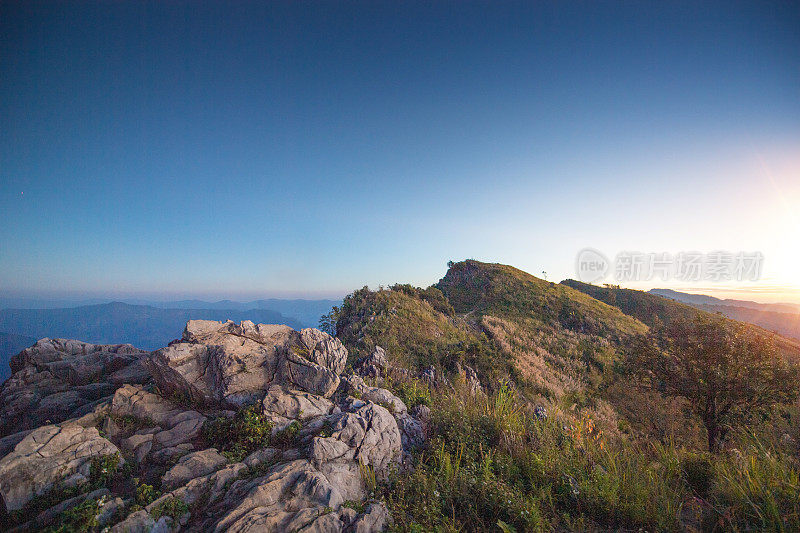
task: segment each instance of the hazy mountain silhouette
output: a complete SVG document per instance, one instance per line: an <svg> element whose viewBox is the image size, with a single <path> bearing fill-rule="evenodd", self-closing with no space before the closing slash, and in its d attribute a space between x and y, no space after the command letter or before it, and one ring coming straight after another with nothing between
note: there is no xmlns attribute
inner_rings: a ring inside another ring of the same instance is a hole
<svg viewBox="0 0 800 533"><path fill-rule="evenodd" d="M99 344L128 343L140 348L151 350L162 347L179 336L187 321L193 319L222 320L251 320L257 323L270 323L285 324L298 329L304 325L296 319L268 309L185 309L163 308L114 302L106 304L57 309L0 309L0 330L37 339L43 337L76 339Z"/></svg>

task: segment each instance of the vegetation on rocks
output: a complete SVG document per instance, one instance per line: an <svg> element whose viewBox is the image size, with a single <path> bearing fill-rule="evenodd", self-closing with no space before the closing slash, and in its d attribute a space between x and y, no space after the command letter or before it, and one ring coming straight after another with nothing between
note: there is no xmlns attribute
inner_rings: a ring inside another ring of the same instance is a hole
<svg viewBox="0 0 800 533"><path fill-rule="evenodd" d="M238 462L254 451L269 444L273 425L261 411L260 405L254 404L238 411L233 418L220 417L206 421L203 427L203 437L209 447L216 447L220 453L232 462Z"/></svg>

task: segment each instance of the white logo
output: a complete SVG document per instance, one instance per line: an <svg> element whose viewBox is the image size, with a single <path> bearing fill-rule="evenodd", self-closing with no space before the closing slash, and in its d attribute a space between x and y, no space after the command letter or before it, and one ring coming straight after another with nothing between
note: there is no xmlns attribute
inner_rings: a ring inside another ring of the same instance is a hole
<svg viewBox="0 0 800 533"><path fill-rule="evenodd" d="M585 248L578 253L576 261L576 273L579 280L586 283L591 283L603 279L608 275L610 264L607 258L597 250L589 248Z"/></svg>

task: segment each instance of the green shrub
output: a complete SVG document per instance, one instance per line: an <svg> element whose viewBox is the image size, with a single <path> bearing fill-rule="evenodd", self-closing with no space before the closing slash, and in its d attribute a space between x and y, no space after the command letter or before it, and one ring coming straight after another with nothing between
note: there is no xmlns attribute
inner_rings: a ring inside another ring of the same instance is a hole
<svg viewBox="0 0 800 533"><path fill-rule="evenodd" d="M238 411L235 416L231 418L221 417L209 420L204 424L202 432L203 438L209 446L213 446L219 449L222 455L232 462L240 462L248 455L261 447L269 445L273 424L262 414L260 404L255 404Z"/></svg>
<svg viewBox="0 0 800 533"><path fill-rule="evenodd" d="M136 504L142 507L145 507L157 499L161 496L160 492L151 485L145 484L140 484L136 489Z"/></svg>
<svg viewBox="0 0 800 533"><path fill-rule="evenodd" d="M157 520L163 516L168 516L176 521L189 511L188 505L179 498L170 497L155 505L151 512L152 517Z"/></svg>
<svg viewBox="0 0 800 533"><path fill-rule="evenodd" d="M90 474L89 478L92 488L106 487L114 478L120 468L121 458L118 452L110 455L95 457L91 458L90 469Z"/></svg>
<svg viewBox="0 0 800 533"><path fill-rule="evenodd" d="M301 425L298 421L294 420L270 438L270 445L281 448L289 448L296 444Z"/></svg>
<svg viewBox="0 0 800 533"><path fill-rule="evenodd" d="M52 526L43 530L43 532L50 533L83 533L91 531L98 526L98 517L100 505L100 501L93 499L87 499L81 503L62 512L59 517L57 526Z"/></svg>

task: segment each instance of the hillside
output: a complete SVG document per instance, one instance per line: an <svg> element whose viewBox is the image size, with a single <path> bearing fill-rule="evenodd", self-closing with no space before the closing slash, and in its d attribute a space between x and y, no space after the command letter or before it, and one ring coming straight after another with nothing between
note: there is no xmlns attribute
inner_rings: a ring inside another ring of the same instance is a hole
<svg viewBox="0 0 800 533"><path fill-rule="evenodd" d="M200 320L182 324L167 336L183 336L152 353L127 345L88 344L77 340L42 340L12 358L12 376L0 388L0 528L27 531L250 531L418 531L795 530L800 526L796 407L769 404L746 415L712 455L704 448L703 425L691 403L644 387L629 358L652 327L698 311L654 295L569 283L552 284L509 266L471 261L453 263L436 286L421 288L400 284L374 291L364 287L347 296L325 323L337 336L313 329L298 331L289 326ZM170 310L116 304L91 309L98 322L80 324L88 332L132 314L139 322L125 331L138 332Z"/></svg>
<svg viewBox="0 0 800 533"><path fill-rule="evenodd" d="M243 311L219 309L164 309L148 306L116 303L59 309L0 309L0 330L38 339L43 337L77 339L99 344L112 344L127 343L148 350L153 350L165 345L174 338L188 320L195 319L220 320L251 320L258 323L287 324L297 328L302 327L297 321L270 310L254 309Z"/></svg>
<svg viewBox="0 0 800 533"><path fill-rule="evenodd" d="M731 319L752 324L795 340L800 341L800 308L789 304L763 304L755 302L728 299L724 300L712 297L685 293L664 289L653 289L648 293L661 296L670 301L681 302L697 309L711 313L723 315Z"/></svg>
<svg viewBox="0 0 800 533"><path fill-rule="evenodd" d="M651 326L662 324L669 324L675 320L692 318L699 313L724 316L731 320L751 324L755 333L773 337L780 350L793 359L800 361L800 316L725 305L688 304L663 296L658 292L650 291L646 292L610 286L597 286L573 280L566 280L562 283L604 302L617 307L623 312L640 320ZM697 302L707 301L703 295L689 295L698 297Z"/></svg>

